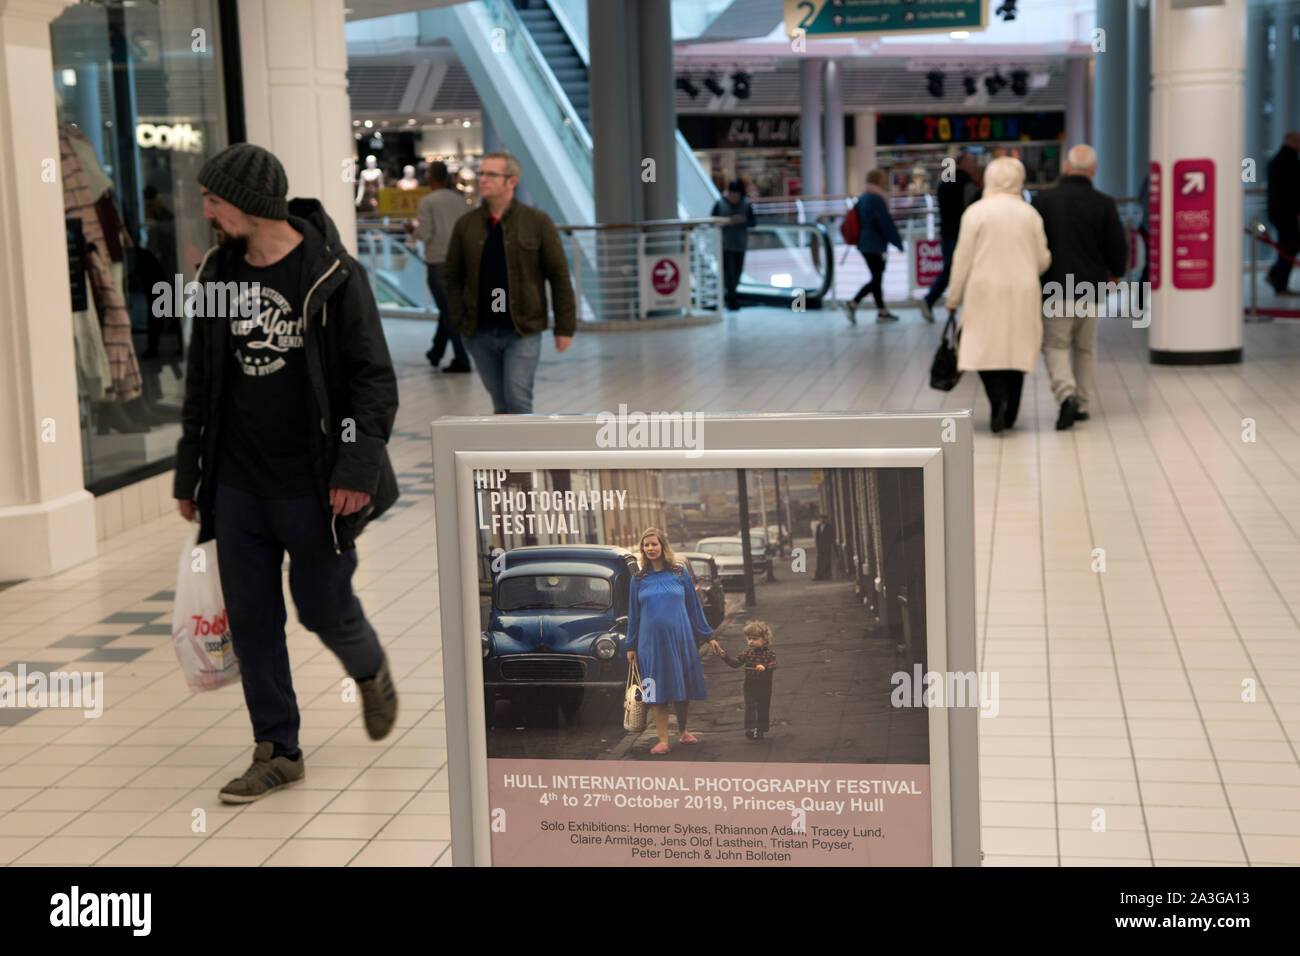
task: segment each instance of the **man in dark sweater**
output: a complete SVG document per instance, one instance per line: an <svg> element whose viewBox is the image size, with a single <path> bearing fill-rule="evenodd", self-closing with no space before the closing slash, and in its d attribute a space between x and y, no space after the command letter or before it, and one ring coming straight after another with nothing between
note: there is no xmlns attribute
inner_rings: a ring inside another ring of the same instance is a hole
<svg viewBox="0 0 1300 956"><path fill-rule="evenodd" d="M255 741L254 760L244 775L229 782L218 794L224 803L248 803L303 779L305 767L298 741L300 718L291 679L281 565L286 551L290 558L289 584L300 622L321 638L359 688L365 727L372 740L387 736L397 717L397 695L385 653L350 584L358 562L354 542L368 521L383 513L398 497L397 483L386 449L397 409L396 380L375 303L362 267L344 250L335 227L317 200L286 200L287 177L278 159L263 148L241 142L208 160L198 174L206 217L219 239L199 266L199 283L228 283L239 290L240 308L233 314L195 315L190 339L174 491L182 518L200 521L199 541L217 538L220 581Z"/></svg>
<svg viewBox="0 0 1300 956"><path fill-rule="evenodd" d="M743 180L735 179L729 184L723 197L716 201L711 211L712 216L727 219L728 224L722 227L723 277L726 308L734 311L740 308L737 290L742 275L748 240L748 231L757 223L752 203L745 197Z"/></svg>
<svg viewBox="0 0 1300 956"><path fill-rule="evenodd" d="M549 283L555 314L555 342L557 353L570 347L576 327L576 305L566 260L557 228L544 212L515 201L520 172L518 161L508 152L493 152L483 157L478 179L481 205L462 216L453 228L445 265L447 298L452 319L493 402L495 414L527 414L533 411L533 385L541 350L542 333L548 326L546 287Z"/></svg>
<svg viewBox="0 0 1300 956"><path fill-rule="evenodd" d="M1097 313L1095 305L1105 301L1105 286L1111 279L1123 276L1127 262L1127 240L1114 200L1092 187L1098 159L1093 147L1081 144L1068 150L1063 177L1055 187L1038 193L1032 203L1042 217L1052 263L1041 278L1045 289L1053 283L1056 290L1092 291L1091 299L1063 303L1062 315L1044 316L1043 351L1055 398L1060 405L1056 427L1060 431L1090 417L1090 402L1095 396Z"/></svg>
<svg viewBox="0 0 1300 956"><path fill-rule="evenodd" d="M940 239L943 258L943 269L921 301L920 309L927 322L934 322L933 307L948 286L953 256L957 243L961 217L967 207L979 197L980 187L973 177L976 166L975 155L968 151L962 151L957 158L954 179L942 181L936 193L940 216Z"/></svg>
<svg viewBox="0 0 1300 956"><path fill-rule="evenodd" d="M1300 257L1300 130L1286 133L1282 146L1267 166L1267 214L1278 235L1278 242L1284 252L1292 258ZM1292 265L1291 261L1280 254L1266 277L1277 294L1300 294L1287 289Z"/></svg>

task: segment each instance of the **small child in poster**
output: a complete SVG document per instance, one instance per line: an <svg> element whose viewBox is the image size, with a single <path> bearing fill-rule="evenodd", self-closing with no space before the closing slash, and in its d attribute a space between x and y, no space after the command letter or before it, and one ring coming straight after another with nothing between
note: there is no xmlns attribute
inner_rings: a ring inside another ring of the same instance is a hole
<svg viewBox="0 0 1300 956"><path fill-rule="evenodd" d="M769 722L773 671L776 665L776 657L771 648L772 630L763 621L752 621L745 626L744 631L749 649L733 659L723 651L718 653L731 668L745 667L744 689L746 738L759 741L769 729Z"/></svg>

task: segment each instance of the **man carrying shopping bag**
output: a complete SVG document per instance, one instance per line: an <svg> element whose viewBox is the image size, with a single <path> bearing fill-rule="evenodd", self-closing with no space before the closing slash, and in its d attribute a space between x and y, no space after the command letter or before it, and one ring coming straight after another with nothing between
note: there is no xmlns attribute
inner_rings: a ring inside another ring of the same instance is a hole
<svg viewBox="0 0 1300 956"><path fill-rule="evenodd" d="M197 276L202 290L238 288L241 308L194 316L191 334L174 491L182 517L200 522L199 542L216 538L220 580L255 740L254 763L219 792L224 803L247 803L304 779L304 760L298 744L300 718L291 679L281 567L286 550L290 558L290 589L301 623L320 637L360 688L365 727L372 740L385 737L396 720L397 697L387 658L352 589L357 537L366 524L392 505L399 493L386 448L398 407L396 379L373 297L361 266L344 250L335 226L316 199L287 199L287 177L278 159L265 149L241 142L207 161L198 175L206 215L219 241L204 257Z"/></svg>

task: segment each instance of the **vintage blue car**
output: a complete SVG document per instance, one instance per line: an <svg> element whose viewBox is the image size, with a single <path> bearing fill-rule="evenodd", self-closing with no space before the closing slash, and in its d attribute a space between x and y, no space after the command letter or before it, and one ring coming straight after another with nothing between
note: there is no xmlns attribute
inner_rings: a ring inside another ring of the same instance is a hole
<svg viewBox="0 0 1300 956"><path fill-rule="evenodd" d="M574 719L589 691L602 692L608 699L621 701L627 673L626 638L629 584L638 566L634 555L624 548L598 545L551 545L520 547L504 553L504 567L493 580L491 613L487 629L481 635L486 712L491 726L499 699L511 700L512 708L558 705L567 719Z"/></svg>

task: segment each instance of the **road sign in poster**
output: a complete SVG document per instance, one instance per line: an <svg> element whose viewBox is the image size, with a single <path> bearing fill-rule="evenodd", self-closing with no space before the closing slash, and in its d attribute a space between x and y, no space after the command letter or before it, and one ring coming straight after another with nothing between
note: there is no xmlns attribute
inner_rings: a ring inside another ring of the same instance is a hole
<svg viewBox="0 0 1300 956"><path fill-rule="evenodd" d="M1172 280L1174 288L1190 290L1208 289L1214 285L1215 235L1215 167L1212 159L1178 160L1173 166L1172 197Z"/></svg>
<svg viewBox="0 0 1300 956"><path fill-rule="evenodd" d="M806 37L840 37L858 35L880 36L884 34L983 30L986 26L985 13L986 0L785 0L785 24L787 35L796 36L801 29Z"/></svg>

